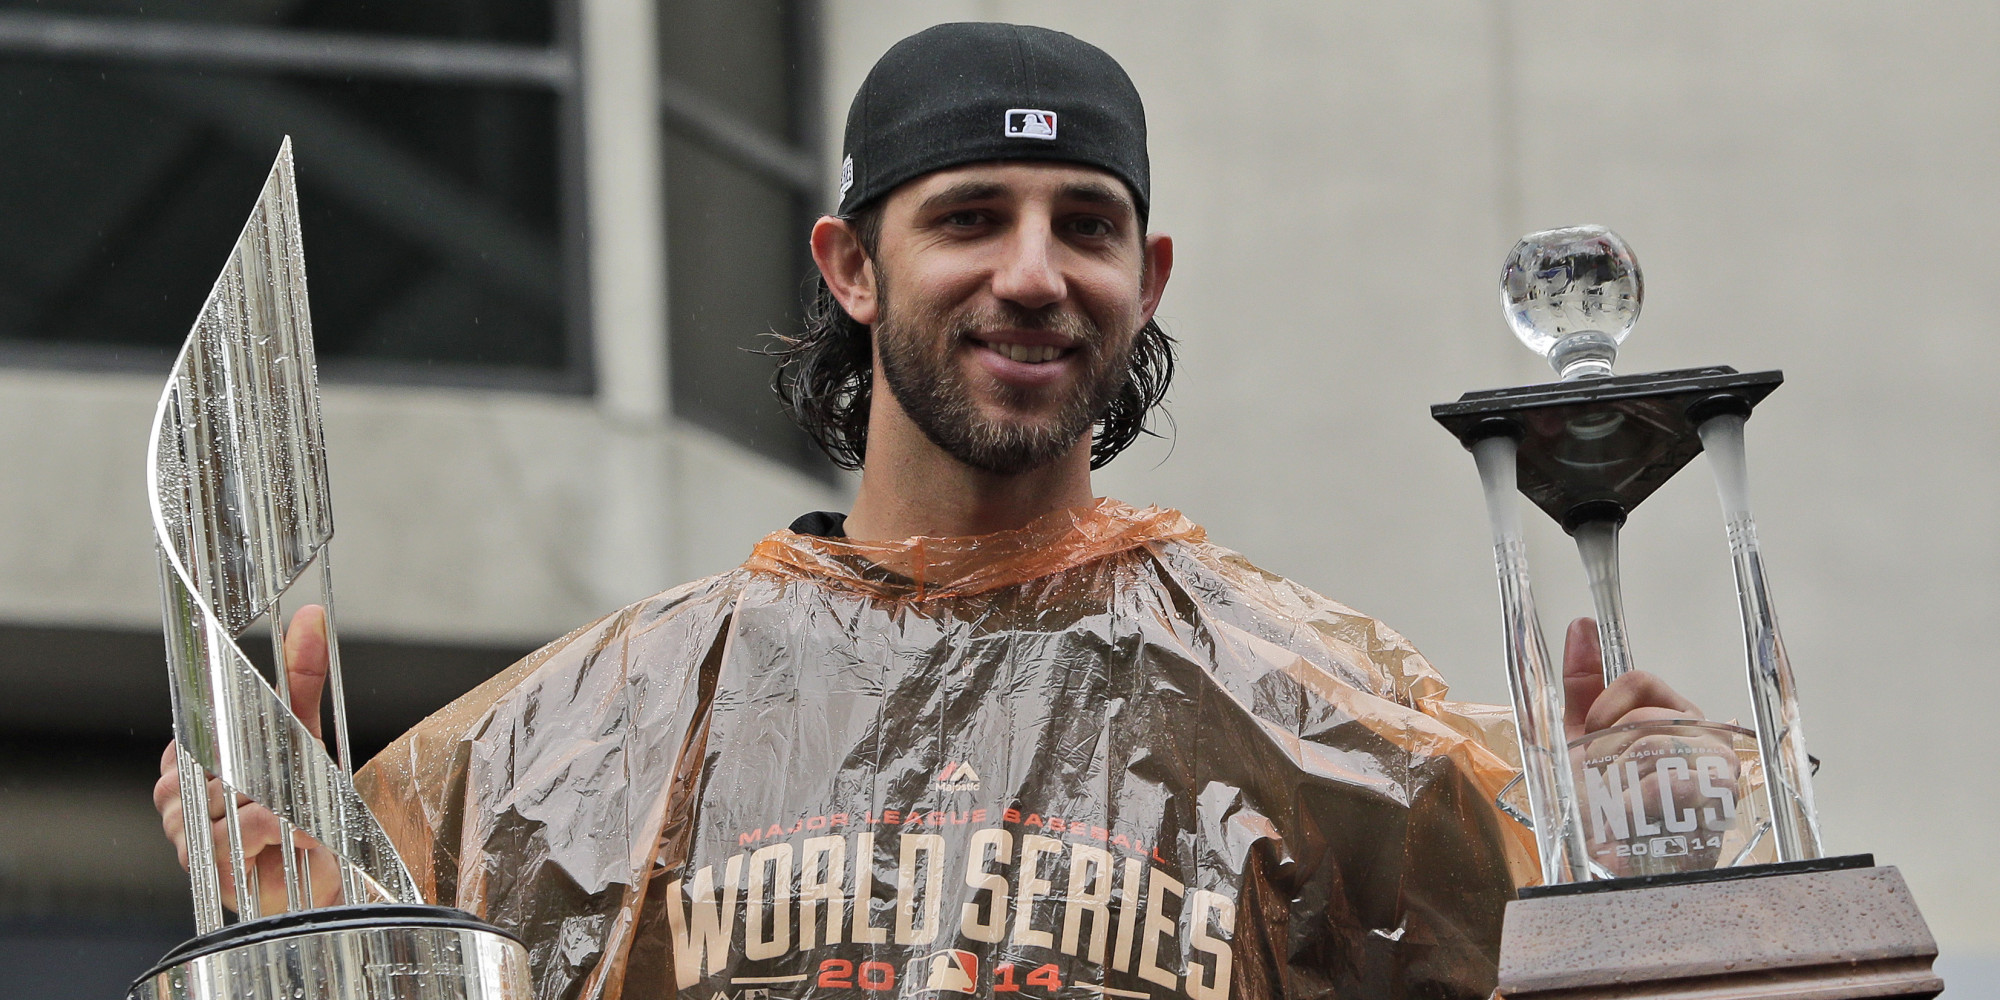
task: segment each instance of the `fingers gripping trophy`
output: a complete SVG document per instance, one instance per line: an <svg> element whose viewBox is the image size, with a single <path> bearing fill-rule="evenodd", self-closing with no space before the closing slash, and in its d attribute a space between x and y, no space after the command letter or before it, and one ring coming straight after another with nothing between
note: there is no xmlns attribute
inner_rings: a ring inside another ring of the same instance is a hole
<svg viewBox="0 0 2000 1000"><path fill-rule="evenodd" d="M1783 382L1779 371L1742 373L1725 366L1616 377L1611 365L1640 313L1644 287L1637 261L1621 238L1599 226L1533 233L1520 241L1502 269L1502 305L1514 334L1553 365L1559 381L1466 394L1431 411L1473 453L1484 486L1500 586L1505 650L1522 756L1522 775L1500 805L1535 831L1544 879L1507 906L1496 997L1595 998L1932 997L1943 987L1930 968L1937 949L1899 873L1867 856L1824 856L1792 669L1779 633L1749 500L1743 429L1753 409ZM1606 684L1634 668L1619 579L1619 535L1633 509L1704 451L1716 477L1742 617L1755 730L1694 719L1630 723L1565 740L1563 686L1551 667L1535 610L1515 493L1524 494L1576 539L1596 613Z"/></svg>
<svg viewBox="0 0 2000 1000"><path fill-rule="evenodd" d="M251 215L180 353L155 415L147 473L160 563L185 844L198 936L175 949L131 987L132 1000L509 1000L531 995L525 951L518 940L459 911L424 904L413 878L353 785L326 545L333 535L290 142L286 139ZM317 565L335 743L332 755L291 707L283 599ZM263 892L244 832L247 822L277 823L284 892ZM260 620L270 622L276 684L267 683L239 643Z"/></svg>

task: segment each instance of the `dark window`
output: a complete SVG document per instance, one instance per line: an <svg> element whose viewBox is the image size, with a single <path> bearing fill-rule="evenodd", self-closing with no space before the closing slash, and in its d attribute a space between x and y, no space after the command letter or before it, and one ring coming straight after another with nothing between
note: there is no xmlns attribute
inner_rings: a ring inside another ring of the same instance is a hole
<svg viewBox="0 0 2000 1000"><path fill-rule="evenodd" d="M151 367L179 346L236 234L284 134L293 137L320 358L333 377L480 378L582 388L585 358L567 320L559 130L561 96L535 79L479 83L285 65L287 55L265 51L260 63L194 53L175 60L13 53L0 64L0 134L18 137L0 160L0 336L15 357L118 361ZM174 5L168 16L75 18L108 32L135 28L131 37L256 46L342 33L509 44L484 50L539 54L555 17L547 0L441 4L235 3L209 1ZM131 14L138 3L7 4L0 13L33 25L37 16Z"/></svg>
<svg viewBox="0 0 2000 1000"><path fill-rule="evenodd" d="M328 379L426 381L585 391L591 388L582 178L568 0L453 0L446 2L183 0L165 5L128 0L0 1L0 360L164 370L208 291L284 135L293 137L320 359ZM671 374L675 413L774 458L823 475L829 468L774 404L763 347L768 334L795 328L807 269L806 232L825 190L818 161L816 33L811 0L665 0L659 6Z"/></svg>
<svg viewBox="0 0 2000 1000"><path fill-rule="evenodd" d="M0 9L55 14L144 19L151 22L197 25L234 25L399 36L410 36L548 46L555 42L552 0L375 0L119 0L5 0Z"/></svg>
<svg viewBox="0 0 2000 1000"><path fill-rule="evenodd" d="M676 413L758 451L809 469L830 470L808 440L780 410L769 388L772 361L757 352L769 346L769 334L791 331L799 321L803 282L812 266L806 243L811 222L821 208L820 165L799 151L819 148L812 12L803 3L769 0L720 3L710 0L665 0L659 11L664 102L668 107L665 154L672 390ZM791 149L789 164L737 155L696 128L676 127L676 100L722 112L751 132Z"/></svg>

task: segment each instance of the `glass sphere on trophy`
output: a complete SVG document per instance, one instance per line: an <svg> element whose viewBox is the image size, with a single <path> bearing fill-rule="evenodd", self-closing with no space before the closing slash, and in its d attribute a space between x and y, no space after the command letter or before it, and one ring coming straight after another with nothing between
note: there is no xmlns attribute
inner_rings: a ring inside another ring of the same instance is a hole
<svg viewBox="0 0 2000 1000"><path fill-rule="evenodd" d="M1778 371L1742 373L1725 366L1618 376L1612 364L1640 314L1645 286L1638 263L1624 241L1603 226L1580 226L1526 235L1507 257L1501 280L1502 306L1513 333L1554 367L1558 381L1469 393L1431 413L1473 453L1485 491L1500 589L1505 654L1522 758L1522 776L1502 795L1501 808L1534 829L1543 880L1508 905L1497 994L1509 997L1930 997L1943 988L1930 968L1936 947L1896 868L1875 866L1871 856L1823 857L1793 675L1778 628L1749 501L1743 429L1753 409L1783 382ZM1523 493L1575 539L1593 600L1606 684L1634 669L1619 576L1619 536L1635 508L1704 451L1716 478L1741 610L1754 729L1690 718L1616 725L1570 741L1564 731L1564 689L1539 628L1516 494Z"/></svg>
<svg viewBox="0 0 2000 1000"><path fill-rule="evenodd" d="M131 987L131 1000L514 1000L532 995L525 950L517 939L458 910L426 905L407 867L353 785L326 549L333 532L289 138L176 363L155 417L148 460L150 497L159 556L183 820L198 936L175 949ZM293 711L288 682L284 600L313 576L324 608L326 664L336 742L331 754ZM254 804L276 820L280 861L263 874L285 885L260 887L244 824ZM275 666L268 682L240 643L262 621L269 630Z"/></svg>

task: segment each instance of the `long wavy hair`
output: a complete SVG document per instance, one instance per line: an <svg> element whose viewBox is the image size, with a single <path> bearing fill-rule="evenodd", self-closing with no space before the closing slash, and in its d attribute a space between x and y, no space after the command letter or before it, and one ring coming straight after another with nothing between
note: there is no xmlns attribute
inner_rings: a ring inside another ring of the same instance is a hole
<svg viewBox="0 0 2000 1000"><path fill-rule="evenodd" d="M873 370L870 328L854 320L837 301L817 270L808 278L802 331L798 336L773 335L777 343L765 352L778 360L771 385L788 414L839 468L860 470L866 453ZM1175 369L1174 339L1151 318L1136 335L1124 384L1092 427L1091 469L1104 467L1142 435L1160 436L1147 425L1152 409L1162 407ZM854 227L866 254L875 257L882 224L881 206L872 204L844 220Z"/></svg>

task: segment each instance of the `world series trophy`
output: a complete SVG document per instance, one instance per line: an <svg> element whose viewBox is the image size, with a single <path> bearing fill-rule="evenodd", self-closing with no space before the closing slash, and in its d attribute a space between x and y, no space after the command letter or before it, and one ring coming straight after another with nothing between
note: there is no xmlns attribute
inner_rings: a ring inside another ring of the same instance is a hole
<svg viewBox="0 0 2000 1000"><path fill-rule="evenodd" d="M163 589L164 623L189 870L198 936L170 952L129 990L132 1000L511 1000L531 996L525 951L518 940L457 910L425 905L412 876L354 788L326 550L333 533L290 143L287 137L245 227L175 363L154 418L147 474ZM286 670L284 597L316 564L325 617L328 681L337 756L329 753L291 710ZM283 845L303 833L334 855L341 903L318 907L306 850L283 848L284 911L262 914L255 868L246 856L239 799L264 805L277 817ZM269 622L276 685L268 684L239 643L257 622ZM227 855L219 858L204 771L220 780ZM234 923L225 923L221 862L233 873Z"/></svg>
<svg viewBox="0 0 2000 1000"><path fill-rule="evenodd" d="M1776 621L1749 501L1743 427L1752 410L1783 381L1780 371L1744 373L1722 366L1617 377L1611 366L1644 301L1642 274L1625 242L1603 227L1587 226L1529 234L1511 252L1501 276L1503 308L1515 334L1556 368L1557 382L1468 393L1431 411L1474 455L1485 491L1500 587L1505 655L1522 757L1522 777L1503 796L1502 807L1534 829L1543 879L1507 906L1496 996L1563 998L1933 997L1944 987L1931 968L1937 948L1898 871L1866 856L1824 857L1793 677ZM1631 511L1703 451L1717 479L1744 630L1754 729L1693 719L1625 724L1567 741L1561 675L1551 664L1535 610L1515 492L1524 494L1575 538L1591 591L1607 685L1634 667L1619 578L1619 533Z"/></svg>

